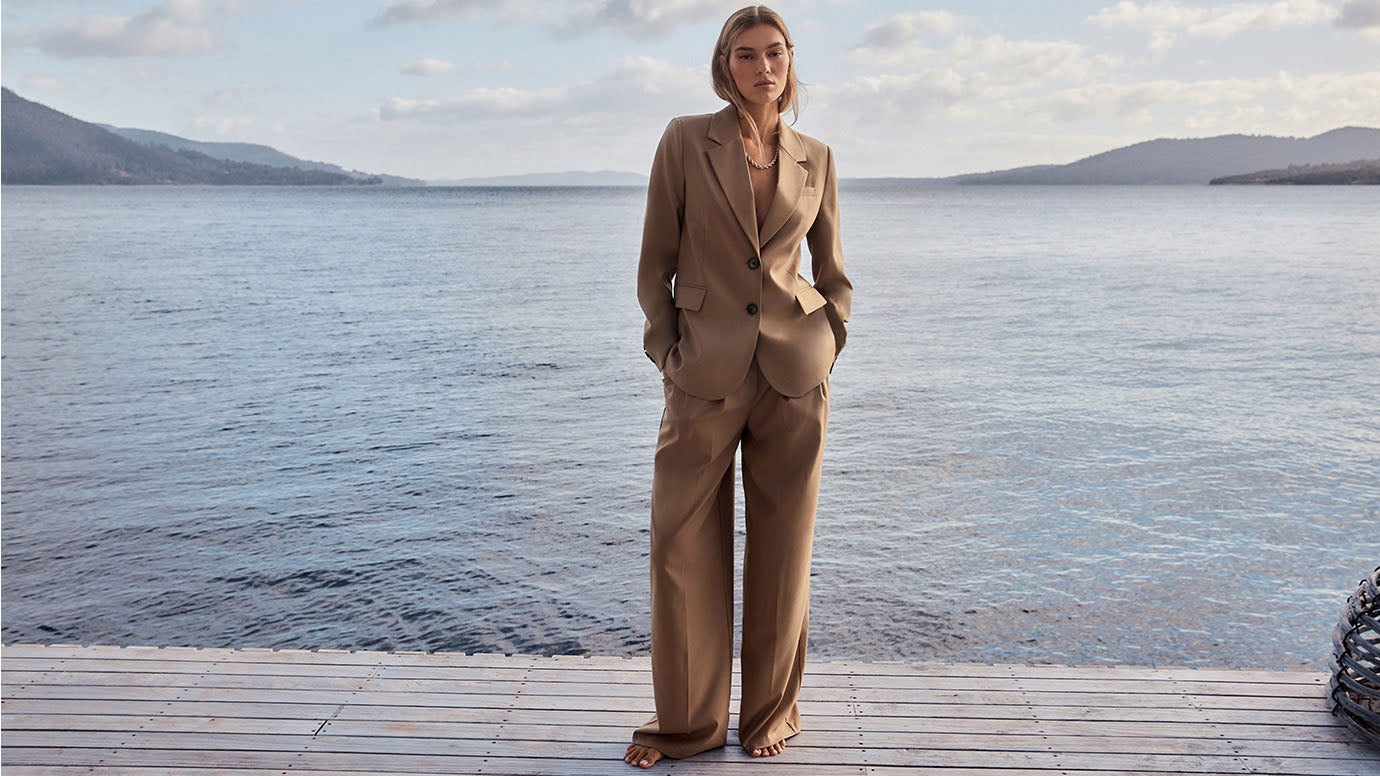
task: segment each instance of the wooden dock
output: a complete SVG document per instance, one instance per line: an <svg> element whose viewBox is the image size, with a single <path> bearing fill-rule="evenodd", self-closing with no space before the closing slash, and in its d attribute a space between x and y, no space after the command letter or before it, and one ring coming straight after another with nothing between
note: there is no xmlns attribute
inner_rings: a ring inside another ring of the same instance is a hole
<svg viewBox="0 0 1380 776"><path fill-rule="evenodd" d="M8 645L3 647L3 766L5 774L183 774L241 776L306 772L339 776L439 774L634 774L620 759L631 730L651 712L649 660L621 658ZM794 774L807 775L932 773L956 776L1017 776L1065 774L1312 774L1368 776L1380 775L1380 753L1356 739L1329 714L1324 696L1325 676L1312 673L1135 668L812 662L801 704L806 728L778 759L755 761L735 745L682 761L663 761L652 772L684 774Z"/></svg>

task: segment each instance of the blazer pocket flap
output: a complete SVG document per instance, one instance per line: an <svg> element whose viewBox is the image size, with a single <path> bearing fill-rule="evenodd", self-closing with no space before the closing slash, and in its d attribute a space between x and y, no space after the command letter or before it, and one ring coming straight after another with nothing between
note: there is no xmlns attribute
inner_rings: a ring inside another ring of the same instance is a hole
<svg viewBox="0 0 1380 776"><path fill-rule="evenodd" d="M674 297L674 307L691 311L700 311L707 291L704 287L678 283L675 288Z"/></svg>
<svg viewBox="0 0 1380 776"><path fill-rule="evenodd" d="M823 295L813 286L805 285L798 290L796 297L804 313L808 315L818 310L826 305L827 301Z"/></svg>

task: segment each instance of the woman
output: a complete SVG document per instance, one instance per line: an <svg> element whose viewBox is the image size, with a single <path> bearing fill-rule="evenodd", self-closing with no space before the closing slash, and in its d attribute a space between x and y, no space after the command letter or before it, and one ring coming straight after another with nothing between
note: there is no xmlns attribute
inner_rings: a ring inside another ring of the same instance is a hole
<svg viewBox="0 0 1380 776"><path fill-rule="evenodd" d="M683 758L727 743L733 637L733 460L741 445L747 534L743 573L742 693L737 734L742 747L755 757L777 755L801 726L796 704L806 653L810 556L828 409L828 374L844 343L852 287L844 273L839 237L836 178L831 149L783 124L781 114L794 109L798 92L791 39L783 19L768 8L753 5L727 19L714 51L711 69L714 90L730 104L715 114L676 118L666 129L653 161L638 274L638 297L646 317L644 349L663 374L666 404L658 439L653 481L651 547L652 659L656 717L635 732L624 761L646 769L664 756ZM813 284L799 274L802 240L810 246Z"/></svg>

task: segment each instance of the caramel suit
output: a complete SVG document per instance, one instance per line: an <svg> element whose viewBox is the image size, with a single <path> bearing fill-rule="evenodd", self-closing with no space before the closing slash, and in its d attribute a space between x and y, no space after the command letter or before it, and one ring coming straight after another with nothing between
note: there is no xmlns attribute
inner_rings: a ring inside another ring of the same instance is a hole
<svg viewBox="0 0 1380 776"><path fill-rule="evenodd" d="M767 214L758 219L735 107L714 114L676 118L667 126L651 171L637 287L645 317L644 349L663 374L666 405L658 438L653 485L651 542L652 660L657 716L634 733L633 741L679 758L727 743L733 643L734 460L741 446L747 535L743 567L742 691L737 738L746 749L764 748L799 732L798 696L806 654L811 545L828 411L828 375L845 339L852 287L844 272L839 235L836 173L829 147L781 125L777 191ZM813 283L800 275L802 241L809 245Z"/></svg>

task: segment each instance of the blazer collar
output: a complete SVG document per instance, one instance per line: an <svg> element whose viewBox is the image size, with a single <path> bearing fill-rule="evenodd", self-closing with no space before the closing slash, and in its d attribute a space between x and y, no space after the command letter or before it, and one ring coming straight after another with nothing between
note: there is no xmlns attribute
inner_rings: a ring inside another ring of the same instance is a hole
<svg viewBox="0 0 1380 776"><path fill-rule="evenodd" d="M797 133L784 123L780 125L778 143L781 153L778 164L780 168L776 195L765 217L760 235L757 228L753 196L744 155L745 151L738 125L738 114L735 106L729 105L712 115L707 136L718 145L708 150L712 168L735 215L746 235L759 249L769 241L787 221L794 210L807 178L803 165L806 159L804 147Z"/></svg>
<svg viewBox="0 0 1380 776"><path fill-rule="evenodd" d="M736 145L740 150L743 148L738 125L738 115L736 107L730 104L711 116L708 137L720 145ZM806 157L804 147L797 133L784 122L779 125L779 142L781 150L797 162L806 162Z"/></svg>

